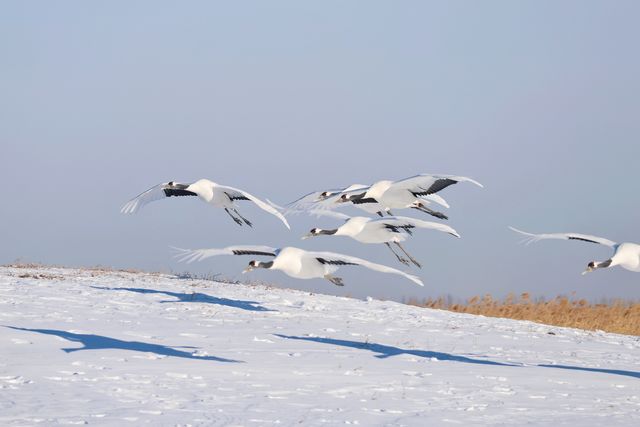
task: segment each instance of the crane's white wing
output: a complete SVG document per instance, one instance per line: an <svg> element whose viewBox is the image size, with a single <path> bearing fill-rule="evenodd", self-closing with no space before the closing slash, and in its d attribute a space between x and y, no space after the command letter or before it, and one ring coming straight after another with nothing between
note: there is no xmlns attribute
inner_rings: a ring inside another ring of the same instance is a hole
<svg viewBox="0 0 640 427"><path fill-rule="evenodd" d="M452 175L443 175L421 174L394 182L389 189L398 190L407 190L412 192L417 196L424 196L436 193L451 185L461 182L469 182L483 188L483 185L476 181L467 177Z"/></svg>
<svg viewBox="0 0 640 427"><path fill-rule="evenodd" d="M378 224L382 227L404 229L406 232L414 228L420 228L431 229L447 233L459 238L460 236L455 229L445 224L406 217L398 216L393 217L387 217L377 218L369 221Z"/></svg>
<svg viewBox="0 0 640 427"><path fill-rule="evenodd" d="M297 210L293 210L287 209L276 204L268 199L266 199L267 203L268 203L275 208L283 212L287 216L292 215L296 215L304 212L310 215L315 215L313 216L319 217L323 216L338 219L345 220L345 221L351 218L350 216L345 214L329 210L323 209Z"/></svg>
<svg viewBox="0 0 640 427"><path fill-rule="evenodd" d="M421 286L424 286L423 282L418 277L384 265L374 263L363 259L342 254L327 252L307 252L308 255L323 260L321 262L337 265L359 265L379 272L397 274L402 276Z"/></svg>
<svg viewBox="0 0 640 427"><path fill-rule="evenodd" d="M240 245L236 246L230 246L225 248L197 249L191 249L173 248L175 252L175 257L181 262L185 262L189 263L202 260L210 257L222 255L248 255L271 256L276 256L279 251L278 249L266 246Z"/></svg>
<svg viewBox="0 0 640 427"><path fill-rule="evenodd" d="M171 187L169 182L163 183L154 186L127 202L121 209L121 213L128 214L132 214L137 212L141 208L148 203L168 197L179 196L197 196L196 193L186 190L187 184L173 184Z"/></svg>
<svg viewBox="0 0 640 427"><path fill-rule="evenodd" d="M446 208L450 208L450 206L446 201L446 200L439 195L437 194L430 194L423 196L418 196L422 199L432 202L434 202Z"/></svg>
<svg viewBox="0 0 640 427"><path fill-rule="evenodd" d="M509 229L520 234L527 236L523 241L524 243L529 244L540 240L549 239L572 240L584 241L603 245L611 247L615 247L617 243L605 238L595 236L576 233L561 233L537 234L529 233L509 226Z"/></svg>
<svg viewBox="0 0 640 427"><path fill-rule="evenodd" d="M324 191L317 191L309 194L301 199L288 205L288 212L295 212L324 209L328 210L337 208L341 206L334 202L344 193L338 192L326 197L322 197L322 194L327 193Z"/></svg>
<svg viewBox="0 0 640 427"><path fill-rule="evenodd" d="M233 199L247 199L249 200L265 211L279 218L285 225L289 229L291 228L283 214L277 209L273 206L242 190L227 186L221 185L216 184L218 188L225 192Z"/></svg>
<svg viewBox="0 0 640 427"><path fill-rule="evenodd" d="M314 216L319 217L323 216L342 220L348 220L352 217L343 213L338 212L330 210L322 209L312 209L308 211L307 212L311 215L316 215Z"/></svg>
<svg viewBox="0 0 640 427"><path fill-rule="evenodd" d="M329 210L341 207L343 205L335 203L343 194L360 191L360 192L365 191L370 187L362 184L353 184L348 187L321 191L314 191L288 204L289 211L314 210L318 210L322 209Z"/></svg>
<svg viewBox="0 0 640 427"><path fill-rule="evenodd" d="M321 200L321 195L325 192L321 191L314 191L308 193L301 197L287 204L287 208L291 210L302 210L307 209L308 206L317 202ZM327 190L327 192L332 192L335 190Z"/></svg>
<svg viewBox="0 0 640 427"><path fill-rule="evenodd" d="M358 184L353 184L341 190L341 192L345 192L358 191L362 190L362 191L366 190L370 188L370 185Z"/></svg>

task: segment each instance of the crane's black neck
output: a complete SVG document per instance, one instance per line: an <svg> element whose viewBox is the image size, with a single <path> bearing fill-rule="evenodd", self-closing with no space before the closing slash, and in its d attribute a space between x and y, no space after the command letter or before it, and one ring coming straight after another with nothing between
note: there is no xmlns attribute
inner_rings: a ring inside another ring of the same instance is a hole
<svg viewBox="0 0 640 427"><path fill-rule="evenodd" d="M321 229L317 231L318 236L319 235L333 235L339 230L337 229L325 230Z"/></svg>
<svg viewBox="0 0 640 427"><path fill-rule="evenodd" d="M258 268L270 269L273 266L274 262L275 261L270 261L266 262L257 262L255 267Z"/></svg>
<svg viewBox="0 0 640 427"><path fill-rule="evenodd" d="M182 189L166 188L162 191L164 191L166 197L172 197L191 196L197 196L197 194L193 192L186 190Z"/></svg>
<svg viewBox="0 0 640 427"><path fill-rule="evenodd" d="M371 197L366 197L364 196L368 193L365 192L360 194L351 196L350 199L351 202L356 205L360 204L371 203L378 203L378 202L375 198Z"/></svg>

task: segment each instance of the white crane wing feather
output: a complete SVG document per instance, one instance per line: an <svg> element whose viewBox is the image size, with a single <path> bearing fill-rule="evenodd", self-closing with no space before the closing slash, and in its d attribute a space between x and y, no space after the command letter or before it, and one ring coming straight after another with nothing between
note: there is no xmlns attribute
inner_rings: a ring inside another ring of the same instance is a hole
<svg viewBox="0 0 640 427"><path fill-rule="evenodd" d="M343 213L330 210L322 209L312 209L308 211L308 215L313 215L317 217L323 217L321 216L337 219L344 220L348 220L352 217L348 215Z"/></svg>
<svg viewBox="0 0 640 427"><path fill-rule="evenodd" d="M150 188L129 201L121 208L121 213L126 214L132 214L137 212L141 208L145 205L151 202L162 199L166 197L164 189L169 183L161 183Z"/></svg>
<svg viewBox="0 0 640 427"><path fill-rule="evenodd" d="M523 241L527 245L531 243L546 239L573 240L583 241L600 244L614 248L617 244L617 243L605 238L589 235L577 233L558 233L536 234L531 233L520 230L514 227L509 226L509 229L520 234L527 236Z"/></svg>
<svg viewBox="0 0 640 427"><path fill-rule="evenodd" d="M200 261L214 256L227 255L247 255L270 256L276 256L279 250L276 248L266 246L250 245L238 245L221 248L199 249L191 249L173 248L175 252L175 257L181 262L191 263L195 261Z"/></svg>
<svg viewBox="0 0 640 427"><path fill-rule="evenodd" d="M323 191L318 191L312 192L293 202L287 204L287 213L294 213L314 209L331 209L335 207L333 202L342 194L339 190L326 190L329 192L337 191L336 193L326 198L321 198Z"/></svg>
<svg viewBox="0 0 640 427"><path fill-rule="evenodd" d="M313 191L304 195L293 201L286 204L287 208L290 210L298 210L307 209L308 205L316 203L319 199L323 191ZM332 189L327 191L333 191Z"/></svg>
<svg viewBox="0 0 640 427"><path fill-rule="evenodd" d="M439 181L447 184L443 186L437 186L431 190L430 194L437 192L449 185L459 182L469 182L483 188L483 185L474 179L462 176L452 175L426 174L420 174L415 176L400 180L393 183L391 187L395 189L404 189L416 192L422 190L426 191L431 189L431 187Z"/></svg>
<svg viewBox="0 0 640 427"><path fill-rule="evenodd" d="M333 189L322 191L315 191L308 194L287 205L289 209L288 212L292 211L311 210L329 210L339 208L341 205L334 202L344 194L347 194L366 191L369 187L368 185L360 184L353 184L347 187L338 189ZM322 193L330 194L327 197L321 198Z"/></svg>
<svg viewBox="0 0 640 427"><path fill-rule="evenodd" d="M391 267L375 263L359 258L337 253L327 252L307 252L308 255L323 259L329 261L341 261L365 267L375 271L400 275L412 281L420 286L424 286L424 284L419 277L404 272Z"/></svg>
<svg viewBox="0 0 640 427"><path fill-rule="evenodd" d="M429 201L434 202L446 208L450 208L450 206L446 200L439 195L434 193L435 194L431 194L424 196L420 196L420 198Z"/></svg>

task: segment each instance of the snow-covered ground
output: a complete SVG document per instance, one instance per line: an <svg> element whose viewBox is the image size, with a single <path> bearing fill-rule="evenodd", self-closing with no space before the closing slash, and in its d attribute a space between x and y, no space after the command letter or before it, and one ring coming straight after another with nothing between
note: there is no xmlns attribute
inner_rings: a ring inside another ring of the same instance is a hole
<svg viewBox="0 0 640 427"><path fill-rule="evenodd" d="M528 322L497 319L417 308L392 302L363 301L275 288L178 279L171 276L49 268L18 268L0 267L0 426L76 424L105 425L234 425L251 426L274 425L524 425L640 425L640 339L634 337L553 327Z"/></svg>

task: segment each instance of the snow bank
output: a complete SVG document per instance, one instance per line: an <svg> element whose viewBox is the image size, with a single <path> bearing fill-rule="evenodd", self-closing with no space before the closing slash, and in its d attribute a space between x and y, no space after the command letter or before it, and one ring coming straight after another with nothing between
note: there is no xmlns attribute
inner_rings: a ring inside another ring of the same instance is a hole
<svg viewBox="0 0 640 427"><path fill-rule="evenodd" d="M438 311L373 300L364 301L265 287L177 279L172 276L50 268L0 268L0 384L0 425L238 425L249 426L272 425L521 425L640 425L640 340L636 337L552 327L539 324Z"/></svg>

